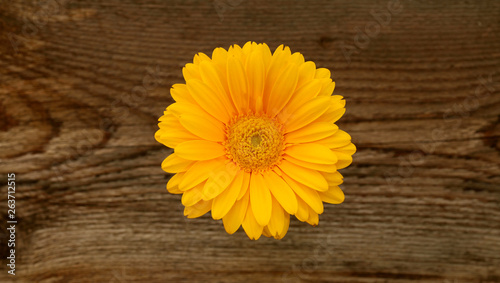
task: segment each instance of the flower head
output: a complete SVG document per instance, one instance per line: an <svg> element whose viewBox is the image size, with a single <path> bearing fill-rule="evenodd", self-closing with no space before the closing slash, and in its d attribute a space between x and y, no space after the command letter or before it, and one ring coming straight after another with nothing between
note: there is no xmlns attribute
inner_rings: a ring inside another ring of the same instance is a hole
<svg viewBox="0 0 500 283"><path fill-rule="evenodd" d="M242 47L233 44L227 51L221 47L214 50L211 58L201 52L194 56L194 60L182 69L186 83L172 85L171 94L175 102L168 107L160 119L159 128L155 135L156 140L175 151L162 162L163 171L176 174L168 181L167 190L172 194L182 194L182 202L185 207L184 214L189 218L199 217L210 211L214 220L222 219L226 231L232 235L241 225L251 239L257 239L262 235L281 239L287 232L291 215L295 215L297 219L315 226L319 220L318 215L324 212L323 202L337 204L343 202L345 196L338 185L342 183L342 176L337 170L348 166L356 149L347 133L338 129L335 123L345 112L345 102L341 96L331 96L335 86L327 69L319 68L311 61L305 61L301 53L291 53L290 49L281 45L272 53L266 44L248 42Z"/></svg>

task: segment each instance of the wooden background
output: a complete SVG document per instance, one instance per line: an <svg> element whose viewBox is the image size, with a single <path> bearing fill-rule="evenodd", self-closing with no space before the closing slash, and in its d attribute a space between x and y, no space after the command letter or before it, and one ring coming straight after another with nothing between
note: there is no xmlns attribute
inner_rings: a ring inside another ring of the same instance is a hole
<svg viewBox="0 0 500 283"><path fill-rule="evenodd" d="M6 219L6 172L17 173L17 276L7 275L6 221L0 221L1 282L449 282L500 282L500 1L463 1L401 0L394 11L394 0L360 1L266 1L234 0L200 1L74 0L14 1L0 0L0 127L1 219ZM273 49L283 42L320 66L330 69L337 84L335 92L347 99L347 113L338 125L351 134L358 149L351 167L344 169L346 201L340 205L327 205L317 228L293 219L287 236L281 241L265 238L251 242L241 230L232 236L225 233L221 222L213 221L209 214L194 220L184 219L179 195L168 194L164 187L170 176L161 171L160 163L171 152L153 139L158 117L171 102L169 86L182 81L181 68L198 52L210 53L216 47L249 41L266 42ZM390 19L380 16L378 24L371 12L382 15L392 12Z"/></svg>

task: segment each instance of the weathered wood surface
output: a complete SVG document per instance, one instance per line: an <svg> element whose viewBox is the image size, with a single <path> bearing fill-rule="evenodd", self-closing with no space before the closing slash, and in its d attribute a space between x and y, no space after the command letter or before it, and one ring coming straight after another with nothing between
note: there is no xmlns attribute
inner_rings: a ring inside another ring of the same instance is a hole
<svg viewBox="0 0 500 283"><path fill-rule="evenodd" d="M17 173L17 276L7 275L6 221L1 220L1 282L418 282L500 282L500 1L400 1L399 13L390 0L366 1L254 1L220 0L216 8L213 1L26 1L0 1L0 171L2 176L1 219L6 219L6 172ZM220 222L213 221L209 215L193 220L184 219L179 196L168 194L164 187L169 177L160 169L160 163L171 151L153 140L157 119L172 101L168 91L173 83L182 82L181 67L199 51L209 53L216 47L249 41L266 42L273 48L283 43L331 71L337 84L335 92L347 98L347 113L338 125L351 134L358 149L352 166L344 170L346 201L340 205L328 205L315 228L293 219L287 236L281 241L265 238L251 242L242 231L227 236ZM390 20L381 16L381 26L370 12L392 13ZM367 28L371 38L356 37Z"/></svg>

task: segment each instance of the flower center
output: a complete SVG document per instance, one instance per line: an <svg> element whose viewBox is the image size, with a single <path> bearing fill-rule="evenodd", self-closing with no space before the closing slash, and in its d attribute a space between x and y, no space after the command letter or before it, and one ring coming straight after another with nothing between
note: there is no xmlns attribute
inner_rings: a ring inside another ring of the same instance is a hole
<svg viewBox="0 0 500 283"><path fill-rule="evenodd" d="M282 124L275 120L264 116L256 116L251 114L246 116L234 118L226 128L226 138L225 147L228 158L230 158L244 170L248 172L268 170L279 163L283 154L284 136Z"/></svg>

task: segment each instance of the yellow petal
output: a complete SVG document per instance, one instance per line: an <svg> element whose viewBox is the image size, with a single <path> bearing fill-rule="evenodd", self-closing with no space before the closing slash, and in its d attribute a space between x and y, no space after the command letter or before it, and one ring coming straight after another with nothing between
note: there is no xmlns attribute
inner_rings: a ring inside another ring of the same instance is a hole
<svg viewBox="0 0 500 283"><path fill-rule="evenodd" d="M179 157L190 160L207 160L216 158L225 155L225 150L223 146L217 143L211 141L201 140L193 140L191 141L187 141L180 144L175 147L175 152Z"/></svg>
<svg viewBox="0 0 500 283"><path fill-rule="evenodd" d="M352 156L353 153L349 153L356 149L352 143L350 145L346 146L350 151L348 152L342 148L332 149L333 153L334 152L338 159L336 165L338 169L342 169L350 165L353 161Z"/></svg>
<svg viewBox="0 0 500 283"><path fill-rule="evenodd" d="M250 194L250 202L252 211L255 218L259 225L263 226L267 225L270 219L272 207L271 194L268 187L265 182L263 176L260 174L252 174L250 180L250 184L249 188Z"/></svg>
<svg viewBox="0 0 500 283"><path fill-rule="evenodd" d="M320 214L323 213L324 207L321 199L319 193L315 190L311 189L300 183L295 181L286 175L284 175L283 178L290 186L299 198L307 203L307 205L311 207L315 212ZM300 203L299 206L300 208Z"/></svg>
<svg viewBox="0 0 500 283"><path fill-rule="evenodd" d="M347 154L352 155L356 152L356 146L354 144L350 143L349 144L341 147L333 148L334 151L338 151L343 152Z"/></svg>
<svg viewBox="0 0 500 283"><path fill-rule="evenodd" d="M272 59L272 55L270 50L267 44L265 43L261 43L263 44L258 44L258 47L256 47L262 51L262 57L264 64L266 70L267 70L269 66Z"/></svg>
<svg viewBox="0 0 500 283"><path fill-rule="evenodd" d="M171 114L176 118L178 119L182 114L185 114L185 110L191 111L190 110L193 108L189 106L192 106L197 107L200 109L198 105L187 102L176 102L169 105L166 110L165 113L168 113L165 115ZM161 119L162 122L163 120L163 118L159 118Z"/></svg>
<svg viewBox="0 0 500 283"><path fill-rule="evenodd" d="M319 192L319 194L323 202L334 204L339 204L343 202L345 198L343 191L337 186L331 186L327 191L323 192Z"/></svg>
<svg viewBox="0 0 500 283"><path fill-rule="evenodd" d="M307 102L316 97L321 89L321 84L319 80L313 80L303 85L299 88L295 90L295 92L287 104L278 115L278 117L281 121L285 121L290 118L290 116Z"/></svg>
<svg viewBox="0 0 500 283"><path fill-rule="evenodd" d="M220 82L224 89L227 96L225 100L229 101L230 110L232 110L228 112L232 115L237 112L232 101L228 84L227 75L227 62L228 54L226 50L222 48L217 48L213 51L212 58L212 62L216 68L218 79L219 77Z"/></svg>
<svg viewBox="0 0 500 283"><path fill-rule="evenodd" d="M318 121L322 121L330 123L334 123L342 117L345 112L345 108L344 108L346 103L342 96L336 95L329 97L330 99L329 106L327 110L316 120Z"/></svg>
<svg viewBox="0 0 500 283"><path fill-rule="evenodd" d="M316 71L315 78L329 78L331 77L331 73L328 69L324 68L318 68Z"/></svg>
<svg viewBox="0 0 500 283"><path fill-rule="evenodd" d="M202 200L200 201L194 205L189 207L185 207L184 214L185 216L186 214L188 218L196 218L201 216L205 214L209 211L210 211L212 205L212 201L204 201Z"/></svg>
<svg viewBox="0 0 500 283"><path fill-rule="evenodd" d="M285 106L292 96L294 92L297 83L298 77L298 69L297 65L291 64L279 75L276 81L271 90L267 106L266 113L272 117L276 116Z"/></svg>
<svg viewBox="0 0 500 283"><path fill-rule="evenodd" d="M288 64L288 60L291 55L290 49L286 46L283 50L283 45L280 45L275 51L269 63L269 66L267 70L266 80L263 100L264 108L267 109L268 101L269 101L270 93L278 77L282 72Z"/></svg>
<svg viewBox="0 0 500 283"><path fill-rule="evenodd" d="M239 45L235 44L233 44L233 45L229 47L228 52L228 58L232 56L239 58L243 57L244 53L243 55L242 49Z"/></svg>
<svg viewBox="0 0 500 283"><path fill-rule="evenodd" d="M298 66L299 66L305 63L305 61L304 57L301 53L297 52L296 52L292 54L289 60L291 62Z"/></svg>
<svg viewBox="0 0 500 283"><path fill-rule="evenodd" d="M179 190L185 191L195 186L208 179L212 171L216 168L220 167L226 160L225 156L220 158L203 161L199 161L194 164L184 175L182 180L179 185Z"/></svg>
<svg viewBox="0 0 500 283"><path fill-rule="evenodd" d="M307 61L299 67L299 76L297 85L300 87L304 84L314 79L316 68L316 67L315 63L311 61Z"/></svg>
<svg viewBox="0 0 500 283"><path fill-rule="evenodd" d="M227 109L230 116L234 116L237 113L232 102L231 97L228 86L226 85L227 83L226 73L221 71L226 70L226 64L220 65L217 68L217 63L213 62L202 62L200 65L200 72L202 80L208 87L214 91L222 103Z"/></svg>
<svg viewBox="0 0 500 283"><path fill-rule="evenodd" d="M338 159L338 163L337 161L336 165L338 169L342 169L345 168L351 164L353 160L351 155L339 152L336 152Z"/></svg>
<svg viewBox="0 0 500 283"><path fill-rule="evenodd" d="M346 102L343 97L344 96L338 95L334 95L330 97L331 100L330 104L331 103L330 107L333 109L342 108L344 108L346 104Z"/></svg>
<svg viewBox="0 0 500 283"><path fill-rule="evenodd" d="M291 55L291 51L289 47L282 44L276 48L273 54L273 56L276 56L280 54L285 54L288 61Z"/></svg>
<svg viewBox="0 0 500 283"><path fill-rule="evenodd" d="M205 54L201 52L200 52L196 54L193 59L193 63L196 65L200 65L202 62L207 61L211 61L210 57L209 57Z"/></svg>
<svg viewBox="0 0 500 283"><path fill-rule="evenodd" d="M340 130L339 130L334 134L329 136L322 139L315 141L328 147L329 148L337 148L342 147L348 145L351 141L351 136L344 131Z"/></svg>
<svg viewBox="0 0 500 283"><path fill-rule="evenodd" d="M182 130L175 133L166 131L157 131L155 134L155 140L167 146L168 147L173 148L179 144L183 142L199 138L194 135L188 131L184 129L182 132Z"/></svg>
<svg viewBox="0 0 500 283"><path fill-rule="evenodd" d="M290 219L290 215L286 213L285 212L285 217L284 221L283 229L278 236L279 237L274 237L277 239L282 239L286 234L289 228Z"/></svg>
<svg viewBox="0 0 500 283"><path fill-rule="evenodd" d="M202 190L204 185L204 181L196 186L188 190L183 193L181 201L184 206L191 206L202 200Z"/></svg>
<svg viewBox="0 0 500 283"><path fill-rule="evenodd" d="M259 47L251 53L248 58L245 67L248 80L248 91L250 98L249 102L251 110L258 112L262 112L262 104L263 94L265 83L266 70L262 56L262 51Z"/></svg>
<svg viewBox="0 0 500 283"><path fill-rule="evenodd" d="M278 167L288 176L296 181L305 185L313 189L320 191L325 191L329 188L327 182L321 173L317 171L312 170L302 167L296 165L284 159Z"/></svg>
<svg viewBox="0 0 500 283"><path fill-rule="evenodd" d="M306 144L299 144L288 147L285 150L286 155L288 155L296 159L303 161L320 164L335 164L337 161L337 156L327 147L323 145L314 143L308 143Z"/></svg>
<svg viewBox="0 0 500 283"><path fill-rule="evenodd" d="M337 121L345 114L346 110L345 108L340 108L335 110L334 110L326 113L319 118L318 117L318 121L323 121L331 123L335 123Z"/></svg>
<svg viewBox="0 0 500 283"><path fill-rule="evenodd" d="M253 210L249 206L246 213L245 218L242 223L243 228L245 231L248 237L252 240L258 240L262 234L263 228L263 226L258 223L256 217L254 217Z"/></svg>
<svg viewBox="0 0 500 283"><path fill-rule="evenodd" d="M232 208L230 210L223 218L223 222L225 230L228 234L232 234L236 232L241 225L245 217L249 203L249 191L248 191L241 200L236 201Z"/></svg>
<svg viewBox="0 0 500 283"><path fill-rule="evenodd" d="M191 63L189 63L185 65L185 66L182 70L183 76L186 82L189 80L194 79L200 80L201 78L199 71L199 66L196 65Z"/></svg>
<svg viewBox="0 0 500 283"><path fill-rule="evenodd" d="M219 167L214 169L211 173L203 189L203 199L206 200L213 199L229 187L233 180L239 170L232 162L228 162L223 164Z"/></svg>
<svg viewBox="0 0 500 283"><path fill-rule="evenodd" d="M221 124L223 124L222 123L209 114L195 102L194 103L188 102L176 102L167 107L167 110L169 114L173 114L178 119L184 116L185 115L195 115L200 116L204 119L209 119L212 121L216 121Z"/></svg>
<svg viewBox="0 0 500 283"><path fill-rule="evenodd" d="M166 110L165 109L163 116L162 116L157 120L161 122L162 122L169 119L170 118L174 118L175 120L175 116L173 115L169 115L172 113L170 113ZM175 104L174 102L173 104ZM168 110L168 107L167 108Z"/></svg>
<svg viewBox="0 0 500 283"><path fill-rule="evenodd" d="M233 56L229 56L227 64L227 74L229 89L231 94L232 100L237 110L241 114L248 112L249 106L249 99L246 73L242 63L239 59Z"/></svg>
<svg viewBox="0 0 500 283"><path fill-rule="evenodd" d="M224 48L218 47L217 49L216 47L212 53L212 61L217 64L224 63L227 61L227 52Z"/></svg>
<svg viewBox="0 0 500 283"><path fill-rule="evenodd" d="M272 237L272 236L269 230L268 226L264 226L263 229L262 235L266 236L267 237Z"/></svg>
<svg viewBox="0 0 500 283"><path fill-rule="evenodd" d="M297 210L297 204L296 195L290 187L282 178L272 171L267 172L263 173L264 180L266 181L267 186L270 190L275 199L276 199L286 212L290 214L295 214Z"/></svg>
<svg viewBox="0 0 500 283"><path fill-rule="evenodd" d="M302 222L304 222L308 220L309 216L309 208L308 206L302 199L298 198L298 203L299 205L297 213L295 215L298 220Z"/></svg>
<svg viewBox="0 0 500 283"><path fill-rule="evenodd" d="M219 95L216 94L216 93L200 80L194 79L187 81L187 87L190 93L196 102L211 115L216 118L223 123L227 123L229 121L230 117L228 110L229 106L225 105Z"/></svg>
<svg viewBox="0 0 500 283"><path fill-rule="evenodd" d="M165 114L159 118L159 122L160 121L158 125L160 129L162 132L166 131L170 131L172 127L182 127L179 122L177 117L171 112L173 111L166 111L166 114ZM179 103L175 103L173 104L177 104Z"/></svg>
<svg viewBox="0 0 500 283"><path fill-rule="evenodd" d="M170 93L173 99L177 102L197 103L196 102L192 97L187 89L187 86L184 84L174 84L170 90Z"/></svg>
<svg viewBox="0 0 500 283"><path fill-rule="evenodd" d="M315 122L311 123L304 127L295 131L285 134L285 143L305 143L318 141L332 136L332 140L334 135L338 130L338 126L334 124L323 122Z"/></svg>
<svg viewBox="0 0 500 283"><path fill-rule="evenodd" d="M307 223L308 223L313 226L317 226L319 223L319 217L317 213L315 212L310 208L309 209L309 217L307 221Z"/></svg>
<svg viewBox="0 0 500 283"><path fill-rule="evenodd" d="M239 194L242 189L242 185L244 180L244 171L239 171L236 175L230 186L214 199L212 206L212 216L214 220L222 219L229 211L235 203Z"/></svg>
<svg viewBox="0 0 500 283"><path fill-rule="evenodd" d="M335 86L335 82L333 82L330 80L331 81L324 85L323 86L321 90L318 95L321 96L331 96L334 90Z"/></svg>
<svg viewBox="0 0 500 283"><path fill-rule="evenodd" d="M326 173L322 172L322 174L327 181L329 187L339 185L343 183L343 177L338 171L336 172L330 173Z"/></svg>
<svg viewBox="0 0 500 283"><path fill-rule="evenodd" d="M223 125L221 122L215 119L208 115L199 115L187 114L182 116L179 120L183 127L192 133L201 138L207 140L217 142L223 142L225 135Z"/></svg>
<svg viewBox="0 0 500 283"><path fill-rule="evenodd" d="M172 173L186 172L196 161L188 160L181 158L177 155L177 154L173 153L170 155L162 162L161 167L165 172Z"/></svg>
<svg viewBox="0 0 500 283"><path fill-rule="evenodd" d="M330 172L331 173L337 171L336 165L332 164L321 164L308 162L296 159L290 156L286 155L284 155L284 159L289 161L295 164L296 165L310 169L318 171L326 172Z"/></svg>
<svg viewBox="0 0 500 283"><path fill-rule="evenodd" d="M242 48L243 53L248 54L253 50L254 46L256 46L256 43L254 42L249 41L247 42L246 42Z"/></svg>
<svg viewBox="0 0 500 283"><path fill-rule="evenodd" d="M167 116L169 117L162 116L165 117L163 121L159 123L160 130L155 133L155 139L159 142L169 147L174 148L179 144L187 141L199 139L198 137L187 130L181 125L177 118L172 115Z"/></svg>
<svg viewBox="0 0 500 283"><path fill-rule="evenodd" d="M244 170L243 175L243 180L241 189L239 194L237 198L237 200L239 200L245 195L248 190L250 182L251 174L252 173L246 172Z"/></svg>
<svg viewBox="0 0 500 283"><path fill-rule="evenodd" d="M172 176L168 182L166 187L168 192L174 194L181 194L184 192L180 190L178 186L183 177L184 173L182 172L183 173L178 173Z"/></svg>
<svg viewBox="0 0 500 283"><path fill-rule="evenodd" d="M328 108L330 99L329 97L321 96L322 97L317 97L311 100L306 103L301 107L291 114L290 118L287 119L285 126L286 132L291 132L303 127L312 122L322 115Z"/></svg>
<svg viewBox="0 0 500 283"><path fill-rule="evenodd" d="M274 237L278 237L281 232L283 229L284 223L285 213L283 209L276 199L272 196L272 216L267 226L269 233L270 236Z"/></svg>

